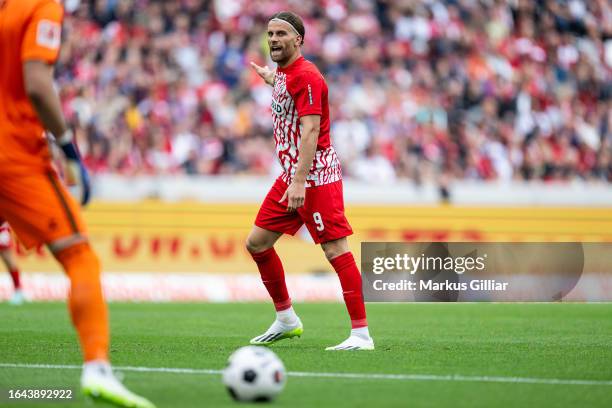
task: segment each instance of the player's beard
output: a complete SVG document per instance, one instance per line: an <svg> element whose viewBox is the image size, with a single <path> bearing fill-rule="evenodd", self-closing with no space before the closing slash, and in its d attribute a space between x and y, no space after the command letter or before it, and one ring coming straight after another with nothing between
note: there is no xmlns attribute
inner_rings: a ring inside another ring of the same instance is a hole
<svg viewBox="0 0 612 408"><path fill-rule="evenodd" d="M283 46L280 50L276 51L273 51L271 47L270 50L270 56L273 62L280 63L287 59L286 54L285 47Z"/></svg>
<svg viewBox="0 0 612 408"><path fill-rule="evenodd" d="M283 65L288 61L290 60L293 55L293 53L289 45L281 45L281 49L275 53L272 51L272 47L270 47L270 56L273 62L277 63L277 64L282 66Z"/></svg>

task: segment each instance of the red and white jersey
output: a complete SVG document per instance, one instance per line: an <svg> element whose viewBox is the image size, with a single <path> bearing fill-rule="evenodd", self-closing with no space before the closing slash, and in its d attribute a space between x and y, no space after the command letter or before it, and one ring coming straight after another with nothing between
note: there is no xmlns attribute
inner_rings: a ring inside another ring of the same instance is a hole
<svg viewBox="0 0 612 408"><path fill-rule="evenodd" d="M342 179L341 169L339 161L330 140L330 126L328 96L328 88L322 75L314 64L301 57L285 68L277 68L273 93L272 108L274 135L277 153L280 163L284 170L280 177L289 185L297 168L301 134L300 117L308 115L320 115L320 131L314 160L307 178L306 187L323 185L338 181Z"/></svg>

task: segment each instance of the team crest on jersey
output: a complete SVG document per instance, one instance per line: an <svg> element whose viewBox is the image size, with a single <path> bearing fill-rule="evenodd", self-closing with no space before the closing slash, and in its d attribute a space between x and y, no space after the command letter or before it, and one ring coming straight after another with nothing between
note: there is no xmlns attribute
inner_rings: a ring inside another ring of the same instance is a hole
<svg viewBox="0 0 612 408"><path fill-rule="evenodd" d="M51 49L55 50L59 48L61 43L61 25L55 21L47 20L40 20L37 26L36 43L40 46Z"/></svg>
<svg viewBox="0 0 612 408"><path fill-rule="evenodd" d="M286 91L286 74L281 72L277 72L276 75L276 79L274 85L274 93L277 94L284 94Z"/></svg>

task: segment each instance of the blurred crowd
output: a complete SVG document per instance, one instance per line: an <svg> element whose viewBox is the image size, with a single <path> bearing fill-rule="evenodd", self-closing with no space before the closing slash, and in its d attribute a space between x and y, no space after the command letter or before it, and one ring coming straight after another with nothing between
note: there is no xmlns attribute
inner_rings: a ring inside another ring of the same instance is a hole
<svg viewBox="0 0 612 408"><path fill-rule="evenodd" d="M66 0L68 12L64 26L64 44L58 64L57 77L65 114L76 131L80 148L92 172L130 175L145 174L276 174L270 110L271 91L248 65L250 61L271 66L266 41L266 25L270 15L282 10L292 10L304 18L306 33L302 53L319 67L329 83L333 141L347 177L385 184L399 179L446 184L450 180L580 180L612 182L612 7L609 0L260 0L99 0L81 3Z"/></svg>

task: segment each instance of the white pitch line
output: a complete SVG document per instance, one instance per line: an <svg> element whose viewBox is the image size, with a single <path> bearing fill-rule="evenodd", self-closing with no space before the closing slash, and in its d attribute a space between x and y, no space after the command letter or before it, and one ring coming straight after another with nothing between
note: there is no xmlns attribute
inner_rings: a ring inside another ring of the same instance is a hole
<svg viewBox="0 0 612 408"><path fill-rule="evenodd" d="M222 373L222 370L206 369L175 368L153 367L115 366L113 366L113 371L151 372L169 373L188 374L207 374L218 375ZM32 364L0 363L0 368L25 368L38 369L36 368L45 369L82 369L82 365L62 365L40 364Z"/></svg>
<svg viewBox="0 0 612 408"><path fill-rule="evenodd" d="M411 374L385 374L363 373L335 373L313 372L287 372L291 377L333 378L375 380L433 381L468 382L503 383L539 384L558 385L571 385L612 386L612 380L591 380L569 379L540 378L518 377L486 376L446 375ZM150 367L118 366L113 369L117 371L150 372L185 374L200 374L217 375L221 374L222 370L206 369L151 367ZM10 363L0 363L0 368L56 369L82 369L80 365L22 364Z"/></svg>

